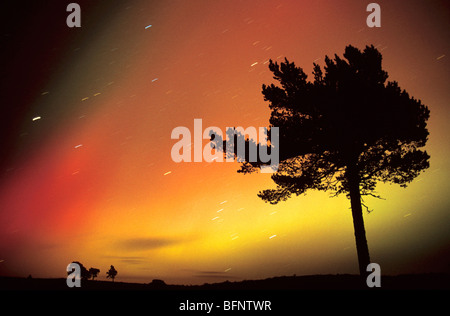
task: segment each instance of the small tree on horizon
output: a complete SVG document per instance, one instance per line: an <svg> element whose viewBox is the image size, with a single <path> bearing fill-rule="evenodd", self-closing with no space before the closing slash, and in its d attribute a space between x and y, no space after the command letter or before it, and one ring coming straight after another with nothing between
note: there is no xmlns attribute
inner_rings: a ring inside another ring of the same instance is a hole
<svg viewBox="0 0 450 316"><path fill-rule="evenodd" d="M346 46L343 60L335 54L334 60L326 56L324 69L314 63L314 80L310 82L303 70L287 60L279 64L270 60L269 68L280 85L262 85L262 92L271 110L268 134L270 140L270 127L279 127L279 169L271 176L277 188L260 191L258 196L266 202L273 204L286 200L293 195L305 194L308 190L331 191L334 197L344 193L350 199L360 275L365 276L370 259L363 218L362 205L362 196L380 197L375 192L376 182L393 183L405 187L425 169L429 167L429 154L420 148L425 146L428 137L427 122L429 115L428 108L399 87L397 81L386 81L389 75L382 68L382 56L374 46L368 46L362 51L352 46ZM264 164L257 162L249 162L246 156L238 172L249 173L259 170Z"/></svg>
<svg viewBox="0 0 450 316"><path fill-rule="evenodd" d="M117 274L117 270L115 269L113 265L111 265L109 270L105 273L107 273L107 278L111 278L112 280L113 283L114 281L114 280Z"/></svg>
<svg viewBox="0 0 450 316"><path fill-rule="evenodd" d="M92 266L89 270L90 278L91 276L93 281L96 277L97 277L100 272L100 270L96 268L92 268Z"/></svg>

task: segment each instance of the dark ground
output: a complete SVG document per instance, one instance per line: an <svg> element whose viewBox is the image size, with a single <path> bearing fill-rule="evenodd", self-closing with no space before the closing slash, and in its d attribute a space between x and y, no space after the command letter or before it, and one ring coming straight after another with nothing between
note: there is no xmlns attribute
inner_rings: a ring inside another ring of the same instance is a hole
<svg viewBox="0 0 450 316"><path fill-rule="evenodd" d="M450 287L450 274L418 274L414 275L381 276L381 288L369 288L355 275L322 275L277 277L260 280L248 280L237 282L223 282L198 286L166 285L162 280L155 280L148 284L105 281L82 281L80 289L67 287L65 278L56 279L20 278L0 277L0 303L5 311L10 304L12 310L20 314L37 314L40 309L46 314L54 310L59 314L68 312L72 314L83 313L107 315L124 311L129 315L204 315L232 314L259 315L338 315L342 314L359 315L393 314L397 311L403 315L426 311L426 315L437 315L448 309L448 291ZM230 309L231 302L270 302L271 310ZM211 310L186 310L185 306L190 305L212 303Z"/></svg>
<svg viewBox="0 0 450 316"><path fill-rule="evenodd" d="M361 284L359 277L355 275L342 274L344 275L322 275L300 276L291 276L275 277L262 280L247 280L235 282L231 282L227 281L219 283L196 285L168 285L160 280L155 280L150 283L128 283L122 282L82 280L80 288L69 288L66 284L66 278L54 279L24 278L8 277L0 277L0 290L112 290L161 290L168 291L173 290L178 291L215 290L354 290L369 289L365 284ZM381 288L375 290L450 290L450 275L446 274L412 274L410 275L386 276L381 276Z"/></svg>

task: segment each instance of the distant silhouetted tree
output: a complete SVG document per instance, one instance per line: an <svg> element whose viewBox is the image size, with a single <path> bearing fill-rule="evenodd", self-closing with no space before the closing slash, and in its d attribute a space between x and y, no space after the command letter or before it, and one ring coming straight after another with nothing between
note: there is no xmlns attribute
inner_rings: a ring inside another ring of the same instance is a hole
<svg viewBox="0 0 450 316"><path fill-rule="evenodd" d="M363 203L362 196L380 197L374 192L377 182L394 183L404 187L429 166L429 155L421 148L425 146L428 134L427 125L429 110L421 101L412 97L394 81L387 81L388 75L382 68L382 56L376 48L368 45L363 51L347 45L343 59L336 55L333 60L326 56L324 69L314 63L312 82L307 80L307 76L302 69L286 59L280 64L270 61L269 68L280 85L263 85L262 92L271 110L270 127L279 127L279 144L280 160L279 169L271 176L277 188L260 191L258 196L267 202L274 204L310 190L331 191L334 196L345 194L350 199L360 274L364 276L370 260L363 218L362 206L368 209ZM246 159L238 172L247 173L259 170L263 164Z"/></svg>
<svg viewBox="0 0 450 316"><path fill-rule="evenodd" d="M107 272L107 278L111 278L114 283L114 280L117 274L117 272L114 267L115 266L111 265L109 270Z"/></svg>
<svg viewBox="0 0 450 316"><path fill-rule="evenodd" d="M89 270L90 278L91 276L93 281L96 277L97 277L99 272L100 272L100 270L96 268L92 268L92 266Z"/></svg>
<svg viewBox="0 0 450 316"><path fill-rule="evenodd" d="M166 286L166 284L163 280L157 279L153 279L151 283L149 283L149 285L155 288L162 288Z"/></svg>

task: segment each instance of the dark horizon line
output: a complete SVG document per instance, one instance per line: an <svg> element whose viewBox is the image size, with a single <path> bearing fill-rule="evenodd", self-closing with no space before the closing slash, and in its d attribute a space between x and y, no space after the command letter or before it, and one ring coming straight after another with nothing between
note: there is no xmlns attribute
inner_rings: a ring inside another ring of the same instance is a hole
<svg viewBox="0 0 450 316"><path fill-rule="evenodd" d="M359 274L345 274L325 274L278 276L270 277L263 279L245 279L238 281L233 281L227 280L220 282L197 284L199 285L187 284L166 284L162 279L154 279L150 282L144 283L137 282L113 281L94 279L82 280L81 289L102 289L164 289L168 290L187 289L361 289L365 287ZM427 273L414 273L391 275L381 275L381 289L394 289L450 289L450 273L444 272L429 272ZM62 277L52 278L43 278L8 276L0 276L0 290L32 288L37 290L42 289L72 289L66 286L66 278Z"/></svg>

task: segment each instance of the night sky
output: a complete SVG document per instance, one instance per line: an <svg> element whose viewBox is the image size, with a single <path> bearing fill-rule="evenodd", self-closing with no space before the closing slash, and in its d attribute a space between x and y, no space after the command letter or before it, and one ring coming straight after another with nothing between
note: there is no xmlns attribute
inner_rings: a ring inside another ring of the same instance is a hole
<svg viewBox="0 0 450 316"><path fill-rule="evenodd" d="M261 85L274 82L268 67L269 59L280 62L287 58L303 68L311 79L313 62L323 65L325 56L341 55L348 44L361 48L373 44L383 54L383 67L402 88L429 107L431 114L428 124L430 134L426 149L431 156L430 167L405 189L392 185L379 185L376 190L385 200L366 197L365 202L373 212L364 214L371 261L379 263L383 274L443 272L448 270L450 261L449 133L450 93L450 4L446 1L377 1L381 7L381 28L369 28L366 24L368 0L241 1L81 1L81 28L68 28L66 6L72 1L18 2L9 0L1 5L1 67L0 254L0 276L65 277L67 264L76 261L101 270L99 279L104 279L111 263L118 271L117 280L143 282L158 278L170 283L198 284L228 280L256 279L284 275L358 273L358 269L350 203L345 197L330 198L328 193L312 192L275 205L268 204L257 197L258 191L275 187L269 174L238 175L239 163L174 163L169 155L176 140L171 139L171 131L180 125L193 130L194 118L203 119L203 127L266 126L271 112L261 93Z"/></svg>

